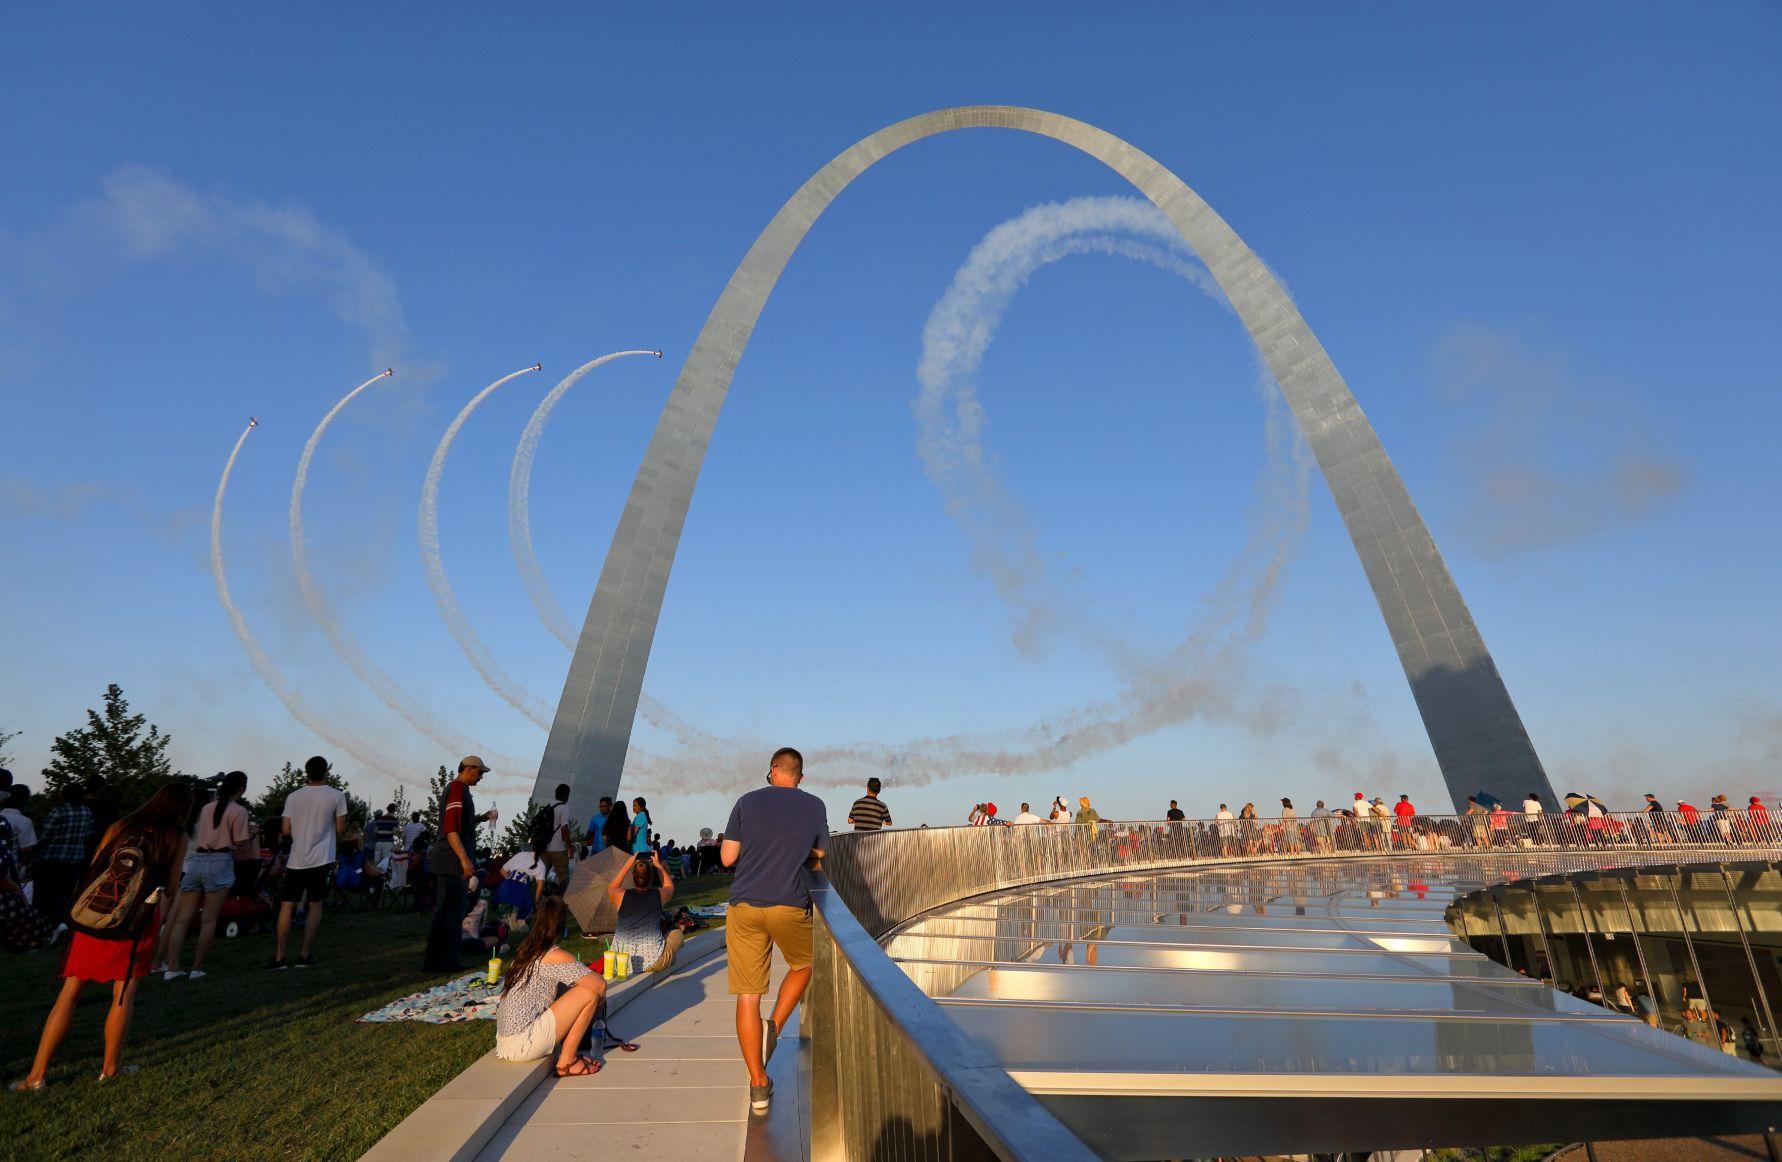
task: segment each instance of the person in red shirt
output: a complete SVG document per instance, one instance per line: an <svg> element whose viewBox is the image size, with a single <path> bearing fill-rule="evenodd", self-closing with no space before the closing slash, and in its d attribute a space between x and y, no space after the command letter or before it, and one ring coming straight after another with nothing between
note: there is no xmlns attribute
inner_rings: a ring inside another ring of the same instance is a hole
<svg viewBox="0 0 1782 1162"><path fill-rule="evenodd" d="M1754 839L1760 842L1769 842L1773 838L1767 809L1758 796L1754 795L1748 799L1747 818Z"/></svg>
<svg viewBox="0 0 1782 1162"><path fill-rule="evenodd" d="M1410 802L1407 794L1401 794L1393 809L1398 829L1396 839L1397 845L1403 847L1411 847L1411 833L1412 821L1416 814L1416 809Z"/></svg>

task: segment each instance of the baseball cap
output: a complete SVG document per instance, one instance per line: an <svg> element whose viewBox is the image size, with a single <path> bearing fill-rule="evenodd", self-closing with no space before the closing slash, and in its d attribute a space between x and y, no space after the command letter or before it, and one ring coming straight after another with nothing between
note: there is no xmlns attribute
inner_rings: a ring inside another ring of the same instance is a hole
<svg viewBox="0 0 1782 1162"><path fill-rule="evenodd" d="M460 760L458 767L460 771L471 768L477 769L486 772L492 769L478 756L468 755Z"/></svg>

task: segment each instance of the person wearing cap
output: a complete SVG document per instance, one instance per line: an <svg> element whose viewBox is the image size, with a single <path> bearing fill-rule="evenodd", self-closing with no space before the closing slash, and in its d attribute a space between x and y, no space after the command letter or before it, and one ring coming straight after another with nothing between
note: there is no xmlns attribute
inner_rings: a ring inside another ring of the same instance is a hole
<svg viewBox="0 0 1782 1162"><path fill-rule="evenodd" d="M1085 795L1079 798L1080 809L1075 816L1076 823L1088 823L1090 829L1089 833L1092 839L1098 835L1100 822L1102 818L1097 811L1093 808L1089 797Z"/></svg>
<svg viewBox="0 0 1782 1162"><path fill-rule="evenodd" d="M469 755L459 761L457 777L447 786L440 805L440 838L429 852L429 863L438 880L438 902L431 926L423 967L429 971L458 971L460 967L460 928L469 908L467 886L474 878L475 831L480 822L494 822L498 813L493 809L477 815L471 790L489 769L479 756Z"/></svg>
<svg viewBox="0 0 1782 1162"><path fill-rule="evenodd" d="M1746 816L1754 841L1764 843L1772 842L1774 837L1770 829L1769 813L1758 795L1749 796Z"/></svg>

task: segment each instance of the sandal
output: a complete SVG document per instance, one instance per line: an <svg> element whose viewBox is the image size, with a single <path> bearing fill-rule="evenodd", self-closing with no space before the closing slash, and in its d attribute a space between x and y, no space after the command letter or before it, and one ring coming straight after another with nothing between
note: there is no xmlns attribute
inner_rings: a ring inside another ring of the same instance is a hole
<svg viewBox="0 0 1782 1162"><path fill-rule="evenodd" d="M41 1079L33 1084L24 1079L8 1083L7 1089L11 1092L28 1093L41 1092L47 1087L47 1079Z"/></svg>
<svg viewBox="0 0 1782 1162"><path fill-rule="evenodd" d="M605 1033L603 1037L602 1050L617 1049L626 1052L638 1052L639 1046L635 1043L625 1041L609 1033Z"/></svg>
<svg viewBox="0 0 1782 1162"><path fill-rule="evenodd" d="M556 1066L554 1071L557 1078L588 1076L598 1073L602 1067L603 1062L584 1056L577 1055L566 1067L560 1063Z"/></svg>

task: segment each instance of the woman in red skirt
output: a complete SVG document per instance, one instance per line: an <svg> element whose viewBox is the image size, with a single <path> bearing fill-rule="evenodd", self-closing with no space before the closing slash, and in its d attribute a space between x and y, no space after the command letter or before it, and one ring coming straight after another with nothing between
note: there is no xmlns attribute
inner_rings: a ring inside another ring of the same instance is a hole
<svg viewBox="0 0 1782 1162"><path fill-rule="evenodd" d="M9 1087L18 1090L43 1089L46 1072L72 1021L80 993L87 981L112 983L113 1001L105 1022L105 1047L100 1081L120 1073L122 1051L132 1015L137 980L149 973L160 925L158 913L135 938L101 939L75 932L62 969L64 985L46 1021L30 1075ZM114 847L125 840L139 838L150 866L150 882L163 886L164 899L174 898L183 861L192 797L191 784L181 781L163 786L141 807L106 831L92 862L94 867L108 867Z"/></svg>

